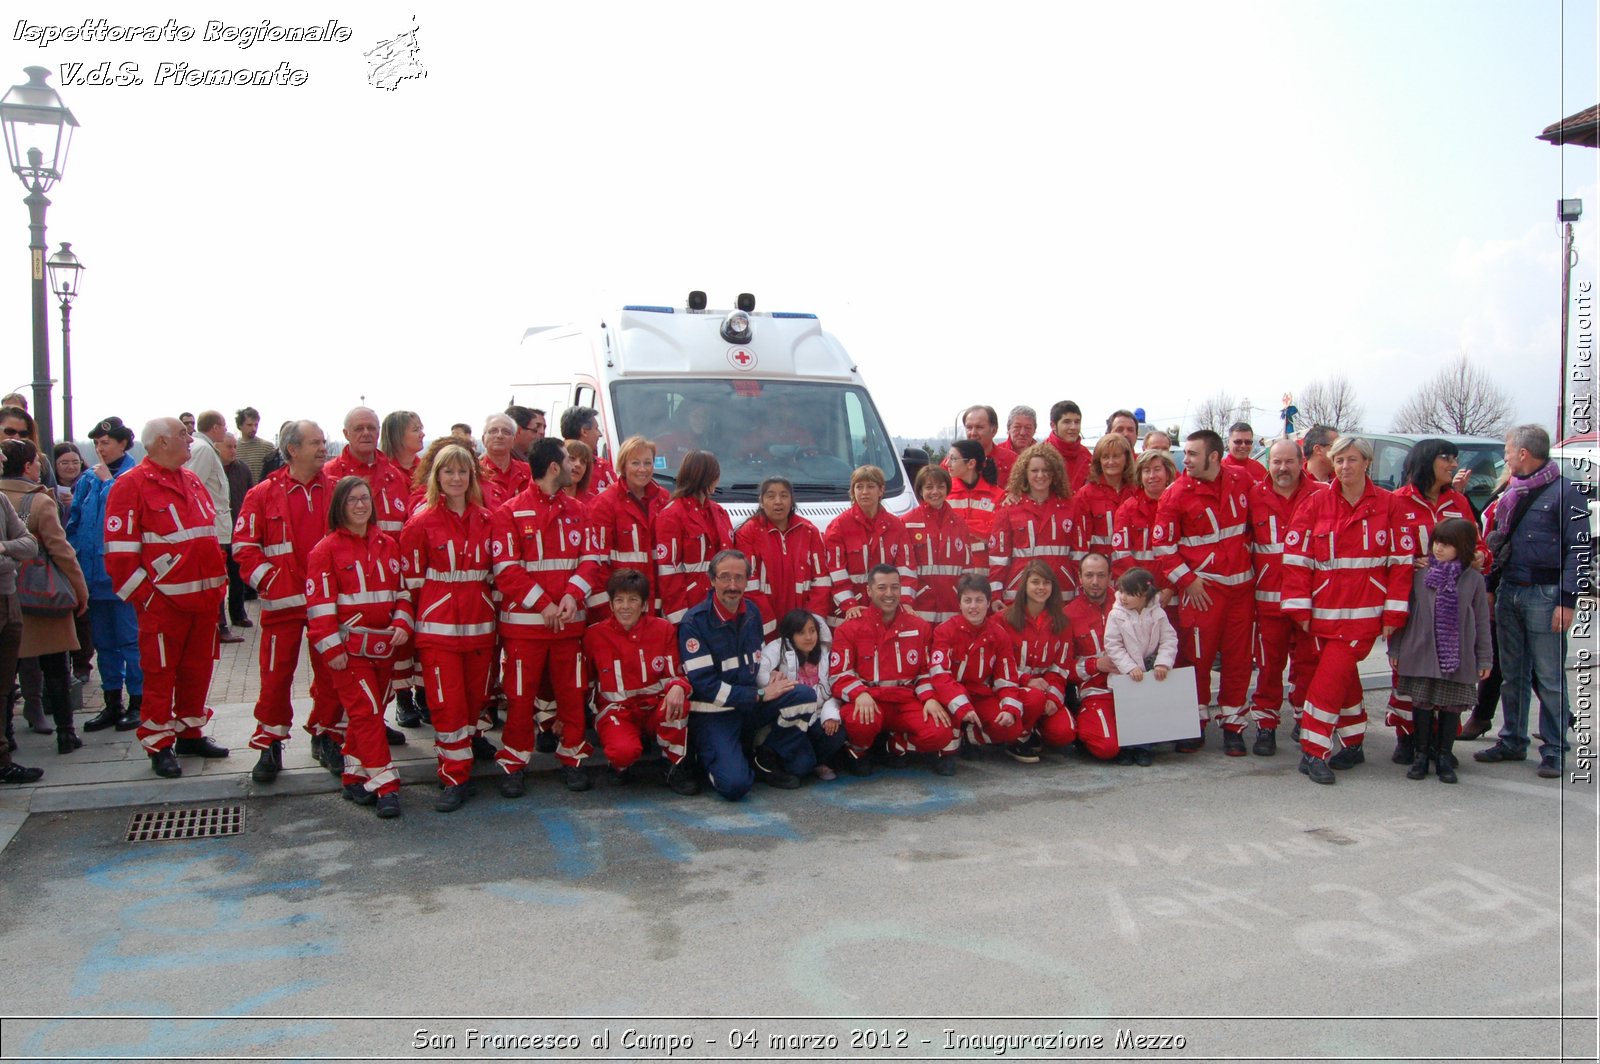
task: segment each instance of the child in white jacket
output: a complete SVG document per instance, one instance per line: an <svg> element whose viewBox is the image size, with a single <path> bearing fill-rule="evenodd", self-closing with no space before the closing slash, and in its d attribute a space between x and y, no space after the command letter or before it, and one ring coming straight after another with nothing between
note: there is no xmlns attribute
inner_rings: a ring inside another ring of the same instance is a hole
<svg viewBox="0 0 1600 1064"><path fill-rule="evenodd" d="M829 647L821 634L829 629L815 615L798 608L789 612L778 622L775 639L764 647L758 673L758 685L765 687L775 675L786 675L799 684L809 686L816 690L821 705L808 733L817 757L815 773L819 779L832 780L838 775L829 762L844 748L846 737L842 726L841 703L832 696L828 671Z"/></svg>
<svg viewBox="0 0 1600 1064"><path fill-rule="evenodd" d="M1150 572L1141 568L1127 570L1118 582L1117 601L1107 616L1104 637L1105 652L1117 672L1127 675L1136 682L1142 682L1147 669L1152 671L1157 681L1163 681L1175 662L1178 645L1177 633L1158 600L1154 578ZM1123 751L1135 765L1147 766L1152 762L1149 745L1126 747Z"/></svg>
<svg viewBox="0 0 1600 1064"><path fill-rule="evenodd" d="M1141 682L1146 669L1155 671L1157 680L1164 680L1170 668L1175 664L1178 642L1177 634L1165 612L1156 599L1153 575L1141 568L1132 568L1118 581L1117 600L1106 619L1105 636L1105 651L1119 672Z"/></svg>

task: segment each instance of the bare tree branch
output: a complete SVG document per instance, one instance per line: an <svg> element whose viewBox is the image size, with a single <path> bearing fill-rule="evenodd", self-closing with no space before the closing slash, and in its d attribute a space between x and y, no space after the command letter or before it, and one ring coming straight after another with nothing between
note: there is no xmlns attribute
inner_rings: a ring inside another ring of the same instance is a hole
<svg viewBox="0 0 1600 1064"><path fill-rule="evenodd" d="M1342 375L1335 375L1325 380L1315 380L1305 386L1294 398L1299 411L1296 421L1297 428L1320 424L1330 425L1342 431L1360 431L1365 410L1348 378Z"/></svg>
<svg viewBox="0 0 1600 1064"><path fill-rule="evenodd" d="M1220 391L1198 403L1191 417L1193 427L1192 431L1207 429L1223 434L1235 418L1237 404L1234 398L1225 391Z"/></svg>
<svg viewBox="0 0 1600 1064"><path fill-rule="evenodd" d="M1497 437L1504 434L1512 420L1511 402L1506 393L1464 353L1427 381L1402 405L1393 422L1394 431Z"/></svg>

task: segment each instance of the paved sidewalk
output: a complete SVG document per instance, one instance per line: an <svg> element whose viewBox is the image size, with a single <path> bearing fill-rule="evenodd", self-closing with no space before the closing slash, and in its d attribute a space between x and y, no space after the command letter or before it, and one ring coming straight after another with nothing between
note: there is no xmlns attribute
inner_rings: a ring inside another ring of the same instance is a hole
<svg viewBox="0 0 1600 1064"><path fill-rule="evenodd" d="M248 637L244 643L223 645L213 678L209 703L215 713L207 734L233 752L228 759L181 758L185 776L169 780L155 775L134 731L108 729L86 734L81 725L104 706L97 672L85 688L83 710L76 716L83 747L66 756L56 754L55 737L31 733L17 708L14 728L19 748L12 757L22 764L43 769L46 775L35 785L0 788L0 852L31 813L247 798L275 794L337 793L341 783L311 758L309 737L302 728L310 709L308 648L302 647L301 667L292 691L296 724L284 751L284 771L272 785L255 784L249 774L259 755L247 745L254 728L253 709L259 674L257 646L260 625L235 631ZM391 749L404 783L434 782L436 763L432 730L426 727L407 731L408 745ZM554 758L536 754L535 768L554 768ZM478 772L499 772L493 764L479 764ZM257 607L250 603L250 616L258 618Z"/></svg>
<svg viewBox="0 0 1600 1064"><path fill-rule="evenodd" d="M308 648L302 647L301 667L293 689L295 727L284 752L284 771L272 785L256 785L248 775L258 756L247 744L254 727L253 707L258 681L257 627L234 630L247 637L244 643L223 645L213 678L210 704L215 714L207 734L233 751L228 759L183 758L184 777L168 780L156 776L133 731L84 733L81 724L103 707L97 673L87 686L78 729L85 746L67 756L56 755L54 737L30 733L17 710L18 763L44 769L45 777L35 785L0 788L0 852L31 813L249 798L277 794L337 793L341 783L312 759L303 723L310 710ZM408 744L391 750L404 784L434 783L436 762L431 728L408 730ZM1387 752L1387 735L1380 735L1390 676L1380 647L1362 666L1367 706L1378 747ZM553 772L558 767L553 755L535 754L532 769ZM493 776L501 771L493 763L478 763L475 774ZM258 609L252 601L250 615L258 620Z"/></svg>

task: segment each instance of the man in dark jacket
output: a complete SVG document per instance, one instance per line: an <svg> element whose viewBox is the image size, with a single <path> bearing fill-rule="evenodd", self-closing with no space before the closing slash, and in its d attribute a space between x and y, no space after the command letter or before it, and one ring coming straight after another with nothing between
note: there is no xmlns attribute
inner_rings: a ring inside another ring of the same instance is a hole
<svg viewBox="0 0 1600 1064"><path fill-rule="evenodd" d="M1507 433L1504 453L1511 481L1494 508L1488 542L1495 560L1490 582L1495 595L1495 618L1503 682L1501 699L1504 721L1498 743L1474 755L1478 762L1519 761L1527 759L1529 700L1536 687L1540 704L1541 757L1538 776L1558 779L1562 774L1569 717L1565 681L1566 633L1571 626L1578 595L1593 593L1587 498L1578 485L1560 475L1559 466L1549 460L1550 438L1538 425L1521 425Z"/></svg>
<svg viewBox="0 0 1600 1064"><path fill-rule="evenodd" d="M775 675L765 688L757 683L763 640L763 620L758 607L744 599L750 562L740 551L724 550L713 557L708 568L713 585L709 597L689 609L679 626L679 653L690 686L690 746L718 794L732 801L744 796L757 778L778 788L792 789L800 786L800 777L810 772L817 762L806 730L819 706L816 691L783 675ZM770 725L769 737L747 758L743 747Z"/></svg>

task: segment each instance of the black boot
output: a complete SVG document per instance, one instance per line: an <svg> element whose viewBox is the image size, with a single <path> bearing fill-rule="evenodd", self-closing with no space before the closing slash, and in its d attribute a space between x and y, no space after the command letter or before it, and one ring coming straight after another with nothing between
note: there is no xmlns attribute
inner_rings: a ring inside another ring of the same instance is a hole
<svg viewBox="0 0 1600 1064"><path fill-rule="evenodd" d="M1413 758L1406 778L1413 780L1421 780L1426 777L1430 755L1433 751L1434 711L1418 707L1413 709Z"/></svg>
<svg viewBox="0 0 1600 1064"><path fill-rule="evenodd" d="M54 729L57 740L58 754L67 754L83 745L74 728L70 696L70 682L64 666L58 675L45 675L42 695L45 706L50 713L55 725Z"/></svg>
<svg viewBox="0 0 1600 1064"><path fill-rule="evenodd" d="M273 741L269 747L262 750L257 763L251 771L251 777L253 781L264 784L273 782L282 770L282 746L280 741Z"/></svg>
<svg viewBox="0 0 1600 1064"><path fill-rule="evenodd" d="M1457 760L1453 752L1453 748L1460 719L1460 712L1435 712L1436 740L1436 769L1439 782L1453 784L1459 782L1456 772Z"/></svg>
<svg viewBox="0 0 1600 1064"><path fill-rule="evenodd" d="M83 731L92 732L115 726L125 711L121 688L114 690L103 690L104 707L98 714L85 723Z"/></svg>
<svg viewBox="0 0 1600 1064"><path fill-rule="evenodd" d="M425 687L417 687L412 689L413 703L424 725L431 726L431 710L427 700Z"/></svg>
<svg viewBox="0 0 1600 1064"><path fill-rule="evenodd" d="M416 728L421 726L422 719L415 706L412 689L408 687L397 689L394 696L395 708L395 721L401 728Z"/></svg>
<svg viewBox="0 0 1600 1064"><path fill-rule="evenodd" d="M115 726L116 731L129 731L139 727L142 702L142 694L129 694L128 705Z"/></svg>

